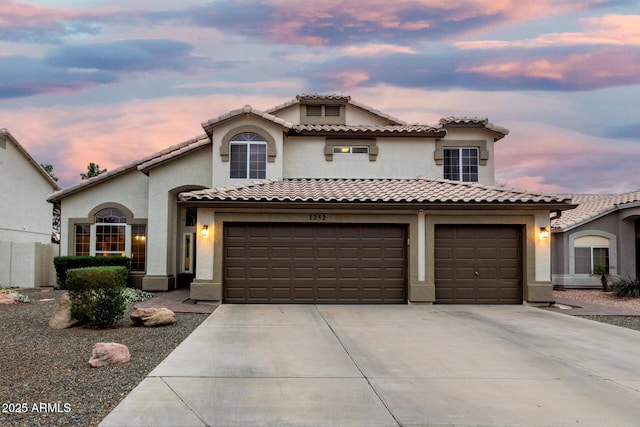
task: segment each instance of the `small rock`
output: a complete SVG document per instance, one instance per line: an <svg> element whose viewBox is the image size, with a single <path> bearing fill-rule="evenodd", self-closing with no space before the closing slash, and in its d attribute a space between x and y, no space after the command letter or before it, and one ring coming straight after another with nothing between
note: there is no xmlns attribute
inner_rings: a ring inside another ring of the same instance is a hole
<svg viewBox="0 0 640 427"><path fill-rule="evenodd" d="M64 329L73 326L79 322L71 317L71 302L68 294L65 290L59 298L56 306L55 311L52 317L49 321L49 326L54 329Z"/></svg>
<svg viewBox="0 0 640 427"><path fill-rule="evenodd" d="M6 293L8 294L0 294L0 304L7 304L5 305L13 304L17 304L19 301L17 295L10 293Z"/></svg>
<svg viewBox="0 0 640 427"><path fill-rule="evenodd" d="M130 317L134 325L151 326L160 326L173 324L176 320L175 313L167 308L138 308L131 313Z"/></svg>
<svg viewBox="0 0 640 427"><path fill-rule="evenodd" d="M117 343L96 343L93 349L91 358L89 359L89 363L92 368L107 366L114 364L121 364L129 362L130 358L130 354L127 346Z"/></svg>

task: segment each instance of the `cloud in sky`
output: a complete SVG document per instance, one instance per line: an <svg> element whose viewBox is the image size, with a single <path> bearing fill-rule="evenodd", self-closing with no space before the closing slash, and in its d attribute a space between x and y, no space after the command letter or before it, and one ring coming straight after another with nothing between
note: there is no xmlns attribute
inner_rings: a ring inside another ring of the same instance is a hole
<svg viewBox="0 0 640 427"><path fill-rule="evenodd" d="M15 98L32 96L44 93L63 93L76 92L93 85L112 83L118 80L113 73L96 70L85 72L63 68L51 67L36 59L20 56L0 56L0 98Z"/></svg>
<svg viewBox="0 0 640 427"><path fill-rule="evenodd" d="M99 32L99 28L96 23L85 20L83 13L72 9L40 6L11 0L0 0L0 41L43 43L59 43L66 37L85 34L93 35Z"/></svg>
<svg viewBox="0 0 640 427"><path fill-rule="evenodd" d="M365 2L350 0L223 0L177 4L168 0L143 0L84 2L77 0L0 0L0 126L9 128L36 158L54 165L65 186L74 182L90 160L110 169L201 133L198 123L249 103L261 109L276 106L302 92L339 92L410 122L436 123L443 116L486 116L513 131L498 147L497 179L512 186L553 191L587 191L591 184L585 180L585 163L599 176L597 188L629 189L638 187L634 164L638 161L640 122L634 112L640 111L640 3L629 0L372 0ZM621 167L606 167L603 157Z"/></svg>
<svg viewBox="0 0 640 427"><path fill-rule="evenodd" d="M59 48L50 53L44 60L44 64L59 67L103 70L125 72L136 72L165 70L187 72L194 70L204 60L191 54L192 46L186 43L168 39L163 40L130 40L116 41L109 43L77 45Z"/></svg>

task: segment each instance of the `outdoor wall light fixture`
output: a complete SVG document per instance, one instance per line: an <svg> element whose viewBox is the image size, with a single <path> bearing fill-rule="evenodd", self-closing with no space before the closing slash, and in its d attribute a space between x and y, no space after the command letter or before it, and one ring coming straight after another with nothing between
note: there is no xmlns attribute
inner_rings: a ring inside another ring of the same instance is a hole
<svg viewBox="0 0 640 427"><path fill-rule="evenodd" d="M540 238L545 239L549 237L549 229L545 227L540 227Z"/></svg>
<svg viewBox="0 0 640 427"><path fill-rule="evenodd" d="M209 234L209 232L208 225L203 225L201 230L201 234L203 238L207 238Z"/></svg>

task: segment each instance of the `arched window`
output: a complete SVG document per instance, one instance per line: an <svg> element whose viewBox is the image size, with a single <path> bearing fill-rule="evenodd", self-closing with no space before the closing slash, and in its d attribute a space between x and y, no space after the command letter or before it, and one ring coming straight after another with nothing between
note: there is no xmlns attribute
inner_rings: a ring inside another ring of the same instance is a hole
<svg viewBox="0 0 640 427"><path fill-rule="evenodd" d="M94 214L90 214L89 218L75 223L73 228L75 241L74 254L89 256L129 256L131 260L131 270L135 272L144 272L146 268L146 220L134 219L131 212L124 213L122 209L113 207L101 208Z"/></svg>
<svg viewBox="0 0 640 427"><path fill-rule="evenodd" d="M237 179L262 179L266 178L267 149L267 142L259 134L247 132L238 134L231 139L229 143L230 153L230 178Z"/></svg>
<svg viewBox="0 0 640 427"><path fill-rule="evenodd" d="M121 255L125 257L126 251L126 216L119 210L115 208L105 208L96 213L95 218L96 235L95 256Z"/></svg>

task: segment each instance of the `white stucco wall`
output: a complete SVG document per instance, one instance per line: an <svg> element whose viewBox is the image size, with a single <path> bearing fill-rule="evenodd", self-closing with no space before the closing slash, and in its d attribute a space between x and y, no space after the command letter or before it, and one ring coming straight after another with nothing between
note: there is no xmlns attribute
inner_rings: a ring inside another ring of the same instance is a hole
<svg viewBox="0 0 640 427"><path fill-rule="evenodd" d="M41 171L18 150L9 137L0 136L3 140L0 146L0 194L4 197L0 198L0 241L10 241L20 243L51 243L52 219L53 206L46 201L48 195L56 191L51 183L42 175Z"/></svg>

